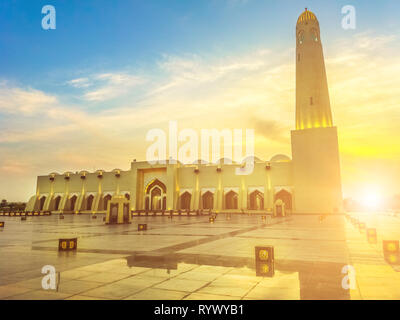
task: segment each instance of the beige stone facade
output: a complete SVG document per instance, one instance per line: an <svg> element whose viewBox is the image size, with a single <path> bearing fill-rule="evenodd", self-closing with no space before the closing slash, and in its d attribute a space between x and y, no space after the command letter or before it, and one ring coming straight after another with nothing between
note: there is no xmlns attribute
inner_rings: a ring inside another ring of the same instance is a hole
<svg viewBox="0 0 400 320"><path fill-rule="evenodd" d="M37 194L30 199L26 211L82 212L89 213L106 211L108 201L115 195L122 195L129 199L132 211L145 210L153 211L172 210L204 210L240 212L244 210L260 211L273 210L273 205L279 199L286 201L286 208L292 209L293 195L292 162L288 156L278 155L267 161L255 160L253 174L247 175L235 175L235 169L240 168L240 164L225 164L185 165L181 164L151 165L146 161L131 163L131 170L127 171L115 170L111 172L98 171L91 173L87 172L58 174L54 173L47 176L38 176L37 187Z"/></svg>

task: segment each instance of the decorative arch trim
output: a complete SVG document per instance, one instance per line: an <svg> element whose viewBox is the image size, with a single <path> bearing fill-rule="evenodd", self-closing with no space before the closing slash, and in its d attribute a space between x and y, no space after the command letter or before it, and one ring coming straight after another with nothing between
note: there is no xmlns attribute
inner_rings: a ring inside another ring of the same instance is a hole
<svg viewBox="0 0 400 320"><path fill-rule="evenodd" d="M68 198L72 198L74 196L79 197L80 195L80 193L70 193L68 196Z"/></svg>
<svg viewBox="0 0 400 320"><path fill-rule="evenodd" d="M193 193L192 189L191 189L185 188L187 189L180 189L179 195L183 195L184 193L188 193L192 195Z"/></svg>
<svg viewBox="0 0 400 320"><path fill-rule="evenodd" d="M161 188L164 194L165 192L166 194L166 188L165 184L161 182L161 181L157 179L154 179L148 183L145 189L145 193L148 194L153 188L153 187L157 186Z"/></svg>
<svg viewBox="0 0 400 320"><path fill-rule="evenodd" d="M237 194L239 194L239 187L225 187L224 190L224 194L227 194L232 191L236 193Z"/></svg>
<svg viewBox="0 0 400 320"><path fill-rule="evenodd" d="M261 193L264 193L265 189L264 187L249 187L248 190L248 194L252 194L253 192L258 191Z"/></svg>
<svg viewBox="0 0 400 320"><path fill-rule="evenodd" d="M291 186L275 186L274 188L275 194L280 192L280 191L284 190L292 194L293 192L293 187Z"/></svg>
<svg viewBox="0 0 400 320"><path fill-rule="evenodd" d="M54 193L53 196L55 198L59 196L62 197L66 194L63 193Z"/></svg>
<svg viewBox="0 0 400 320"><path fill-rule="evenodd" d="M202 188L201 191L201 195L203 195L208 192L213 193L211 194L215 194L215 190L217 189L214 188Z"/></svg>

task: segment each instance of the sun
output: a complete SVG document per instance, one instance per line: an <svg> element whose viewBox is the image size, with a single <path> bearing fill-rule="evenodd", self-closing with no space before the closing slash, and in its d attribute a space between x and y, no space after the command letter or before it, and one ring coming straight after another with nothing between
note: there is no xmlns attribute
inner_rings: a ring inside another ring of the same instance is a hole
<svg viewBox="0 0 400 320"><path fill-rule="evenodd" d="M360 203L365 209L372 210L376 210L382 207L383 201L380 191L375 188L370 188L372 189L365 190L362 195L360 199Z"/></svg>

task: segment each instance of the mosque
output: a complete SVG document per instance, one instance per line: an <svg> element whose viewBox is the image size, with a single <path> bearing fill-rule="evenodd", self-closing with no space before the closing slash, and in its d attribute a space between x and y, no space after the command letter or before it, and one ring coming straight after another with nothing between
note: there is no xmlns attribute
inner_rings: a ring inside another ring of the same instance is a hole
<svg viewBox="0 0 400 320"><path fill-rule="evenodd" d="M156 212L175 210L187 211L210 210L218 212L272 212L276 215L317 213L322 214L334 214L342 211L342 195L337 130L333 124L319 23L315 15L306 9L297 20L296 33L296 129L291 132L292 158L284 155L276 155L266 162L254 157L254 169L251 175L236 175L234 170L242 165L235 163L226 164L223 160L218 163L185 165L180 163L150 164L146 161L132 161L130 170L125 171L118 169L108 172L101 170L93 172L84 171L78 172L53 173L38 177L36 193L27 204L26 211L45 211L69 213L97 213L105 212L112 197L124 197L129 200L131 212L151 211Z"/></svg>

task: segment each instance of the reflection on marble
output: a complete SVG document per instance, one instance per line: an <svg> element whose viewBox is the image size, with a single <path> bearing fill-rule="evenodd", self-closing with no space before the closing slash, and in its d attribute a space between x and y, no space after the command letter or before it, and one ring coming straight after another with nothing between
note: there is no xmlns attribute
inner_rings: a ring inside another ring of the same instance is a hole
<svg viewBox="0 0 400 320"><path fill-rule="evenodd" d="M210 224L207 217L135 217L131 225L105 226L101 219L92 219L88 216L65 216L65 220L59 220L56 216L44 217L29 217L23 223L17 217L4 217L7 227L0 233L0 299L62 299L83 300L88 299L219 300L234 299L269 300L284 299L288 300L331 299L399 299L400 276L399 269L384 262L381 244L383 240L400 238L400 218L382 215L357 215L366 225L377 229L378 244L368 244L365 234L356 229L344 216L331 216L321 221L318 216L308 215L273 219L269 225L263 224L259 216L232 215L230 221L218 216L214 224ZM275 250L275 276L271 278L255 277L254 246L273 245ZM42 277L41 270L44 265L53 265L60 274L59 291L42 289ZM78 252L57 253L58 238L78 237ZM341 271L346 264L354 267L356 286L347 290L341 286L345 275ZM137 232L137 223L148 223L149 231Z"/></svg>

